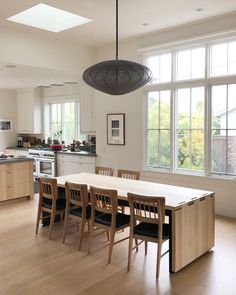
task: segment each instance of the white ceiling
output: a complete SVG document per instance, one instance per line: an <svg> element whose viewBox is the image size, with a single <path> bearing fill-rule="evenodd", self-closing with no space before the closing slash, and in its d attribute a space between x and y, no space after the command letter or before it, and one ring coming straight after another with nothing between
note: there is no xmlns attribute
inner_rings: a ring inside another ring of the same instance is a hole
<svg viewBox="0 0 236 295"><path fill-rule="evenodd" d="M236 10L236 0L119 0L119 39L127 38L173 26L182 24L225 13ZM29 0L9 0L11 1L0 0L0 27L4 27L10 29L27 32L32 32L41 36L48 36L53 37L55 34L41 30L6 21L7 18L23 10L42 2L49 5L86 17L94 21L56 34L57 38L70 41L78 40L78 42L92 46L99 46L105 43L114 41L115 35L115 0L49 0L45 1ZM204 10L198 12L194 9L201 8ZM148 26L143 26L142 23L148 23Z"/></svg>
<svg viewBox="0 0 236 295"><path fill-rule="evenodd" d="M0 28L33 34L41 38L53 38L60 39L67 42L76 42L90 46L99 46L115 41L115 0L49 0L45 1L29 0L9 0L11 1L0 0ZM234 11L236 10L236 0L119 0L119 40L124 39L170 27L195 21ZM93 20L92 22L64 31L57 33L53 33L19 24L8 21L5 19L39 3L44 3L88 18ZM18 87L22 88L29 84L33 85L47 85L51 83L61 83L64 81L73 80L75 77L68 75L63 75L69 73L60 73L44 69L33 68L20 66L13 76L5 66L6 65L0 63L0 88ZM202 11L195 10L202 7ZM149 25L143 26L144 22Z"/></svg>

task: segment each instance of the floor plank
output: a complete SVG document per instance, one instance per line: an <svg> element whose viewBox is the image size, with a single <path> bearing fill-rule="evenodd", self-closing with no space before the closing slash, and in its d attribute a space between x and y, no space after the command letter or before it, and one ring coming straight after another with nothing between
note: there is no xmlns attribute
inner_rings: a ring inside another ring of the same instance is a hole
<svg viewBox="0 0 236 295"><path fill-rule="evenodd" d="M156 244L149 244L147 257L144 256L144 246L140 245L140 250L137 254L133 253L131 271L126 273L128 246L128 241L119 244L114 247L111 265L107 265L108 250L105 233L97 234L92 243L92 252L90 256L86 255L87 243L87 234L85 234L82 251L78 253L77 248L78 228L71 223L70 232L64 246L61 242L62 224L57 224L53 233L53 240L47 240L47 228L40 227L38 236L34 235L35 229L37 198L28 201L24 199L6 203L0 205L0 295L72 295L109 294L113 295L128 294L144 294L183 295L188 294L195 295L220 295L225 294L236 295L235 281L236 277L235 267L236 255L235 247L236 243L236 219L216 216L216 244L215 248L192 263L176 274L168 274L168 255L162 258L159 282L155 282ZM128 230L117 233L117 238L121 238L128 234Z"/></svg>

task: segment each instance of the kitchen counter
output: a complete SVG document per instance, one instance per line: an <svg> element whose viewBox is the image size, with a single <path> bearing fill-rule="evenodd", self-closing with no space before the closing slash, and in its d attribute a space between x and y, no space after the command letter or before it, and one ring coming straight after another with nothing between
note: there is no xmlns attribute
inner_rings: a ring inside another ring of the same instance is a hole
<svg viewBox="0 0 236 295"><path fill-rule="evenodd" d="M8 147L5 149L17 150L28 151L29 149L30 148L18 147Z"/></svg>
<svg viewBox="0 0 236 295"><path fill-rule="evenodd" d="M64 150L60 151L57 151L57 153L64 154L62 153L66 154L83 156L88 156L95 157L98 155L95 153L93 153L85 151L73 151L67 150L63 151Z"/></svg>
<svg viewBox="0 0 236 295"><path fill-rule="evenodd" d="M34 161L34 159L30 158L14 158L6 159L0 158L0 164L9 164L23 162Z"/></svg>

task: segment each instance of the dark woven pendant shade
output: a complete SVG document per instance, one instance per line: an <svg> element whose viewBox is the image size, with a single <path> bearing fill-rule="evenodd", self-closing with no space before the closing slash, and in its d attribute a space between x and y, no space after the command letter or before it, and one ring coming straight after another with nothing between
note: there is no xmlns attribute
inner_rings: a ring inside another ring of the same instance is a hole
<svg viewBox="0 0 236 295"><path fill-rule="evenodd" d="M96 89L105 93L112 95L120 95L128 93L133 91L143 86L152 80L152 74L149 68L141 64L130 61L118 59L118 0L116 0L116 59L112 60L104 61L94 65L85 70L83 74L83 79L87 84Z"/></svg>
<svg viewBox="0 0 236 295"><path fill-rule="evenodd" d="M107 61L101 62L90 67L85 71L83 75L83 79L87 84L96 89L111 95L120 95L128 93L133 91L141 87L150 81L152 77L151 71L147 67L137 63L125 60L109 60Z"/></svg>

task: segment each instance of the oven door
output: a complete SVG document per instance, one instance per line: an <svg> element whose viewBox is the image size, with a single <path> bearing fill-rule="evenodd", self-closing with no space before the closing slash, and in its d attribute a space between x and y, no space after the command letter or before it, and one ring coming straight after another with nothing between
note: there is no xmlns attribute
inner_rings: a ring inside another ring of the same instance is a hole
<svg viewBox="0 0 236 295"><path fill-rule="evenodd" d="M53 159L47 159L42 158L38 159L38 176L45 177L55 177L55 160Z"/></svg>

